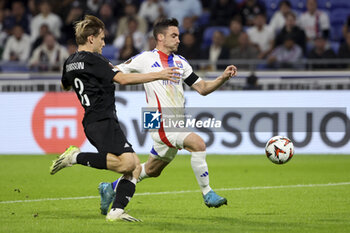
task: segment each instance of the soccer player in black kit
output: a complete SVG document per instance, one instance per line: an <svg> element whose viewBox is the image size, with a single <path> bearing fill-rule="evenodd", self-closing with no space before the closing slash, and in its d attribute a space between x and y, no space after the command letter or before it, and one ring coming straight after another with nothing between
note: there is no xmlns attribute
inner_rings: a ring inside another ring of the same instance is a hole
<svg viewBox="0 0 350 233"><path fill-rule="evenodd" d="M84 129L86 136L92 145L96 147L98 152L94 153L80 152L79 148L75 146L71 146L53 162L49 173L54 174L63 168L71 166L75 164L79 164L99 169L106 169L123 174L115 186L116 193L112 207L109 213L102 213L107 215L106 219L110 221L120 220L131 221L139 221L139 220L125 213L124 209L135 192L135 185L141 169L139 160L131 145L127 140L118 122L115 107L115 86L114 82L124 85L131 84L137 84L159 80L168 80L172 81L179 76L179 72L173 67L169 68L162 71L145 74L123 74L106 59L101 54L105 44L104 39L104 23L96 17L88 15L75 25L75 31L76 41L78 45L78 51L68 57L63 67L62 82L62 86L64 90L70 90L72 87L85 110L83 122Z"/></svg>

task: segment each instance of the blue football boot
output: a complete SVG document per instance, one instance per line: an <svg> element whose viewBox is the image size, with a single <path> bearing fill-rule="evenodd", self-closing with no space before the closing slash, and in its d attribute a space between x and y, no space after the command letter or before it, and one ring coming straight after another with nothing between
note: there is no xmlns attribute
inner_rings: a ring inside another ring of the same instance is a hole
<svg viewBox="0 0 350 233"><path fill-rule="evenodd" d="M108 210L111 203L114 201L116 193L114 191L111 183L109 183L103 182L99 184L98 188L101 199L100 206L101 214L106 215L107 215Z"/></svg>
<svg viewBox="0 0 350 233"><path fill-rule="evenodd" d="M203 195L204 201L207 207L208 205L209 209L210 207L214 207L217 208L225 204L226 206L227 204L227 199L218 195L212 190L211 190L205 195Z"/></svg>

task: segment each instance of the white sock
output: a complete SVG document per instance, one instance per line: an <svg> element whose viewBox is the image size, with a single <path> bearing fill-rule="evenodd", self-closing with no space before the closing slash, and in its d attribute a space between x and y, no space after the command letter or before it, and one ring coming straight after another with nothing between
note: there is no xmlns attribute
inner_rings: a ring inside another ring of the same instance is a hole
<svg viewBox="0 0 350 233"><path fill-rule="evenodd" d="M137 181L137 179L133 177L130 181L134 184L136 185Z"/></svg>
<svg viewBox="0 0 350 233"><path fill-rule="evenodd" d="M140 182L144 179L149 177L145 170L145 163L142 163L141 166L142 169L138 179L137 182Z"/></svg>
<svg viewBox="0 0 350 233"><path fill-rule="evenodd" d="M209 178L208 167L206 161L206 151L203 151L199 152L192 152L191 160L191 164L192 168L202 192L204 195L208 193L211 189L209 185Z"/></svg>

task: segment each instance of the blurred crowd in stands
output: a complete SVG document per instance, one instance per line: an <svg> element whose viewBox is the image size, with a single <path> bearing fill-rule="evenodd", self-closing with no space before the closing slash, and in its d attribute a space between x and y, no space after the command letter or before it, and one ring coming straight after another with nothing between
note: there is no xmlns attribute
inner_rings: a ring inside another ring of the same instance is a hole
<svg viewBox="0 0 350 233"><path fill-rule="evenodd" d="M64 60L77 49L74 38L74 22L83 18L85 14L92 14L99 17L105 24L105 39L106 45L103 51L103 55L112 60L122 62L144 50L152 50L155 46L155 41L151 32L153 23L160 17L175 17L180 23L180 38L181 42L178 52L190 61L195 60L207 60L211 62L199 68L206 70L221 69L226 66L217 61L233 59L263 59L265 62L261 69L302 68L300 61L304 59L325 59L350 58L350 1L346 0L187 0L89 0L85 1L73 0L52 1L46 0L0 0L0 52L3 71L20 68L6 65L15 62L23 64L22 68L37 71L59 71ZM348 64L340 63L320 64L313 64L312 68L316 69L349 68ZM238 68L249 68L242 63Z"/></svg>

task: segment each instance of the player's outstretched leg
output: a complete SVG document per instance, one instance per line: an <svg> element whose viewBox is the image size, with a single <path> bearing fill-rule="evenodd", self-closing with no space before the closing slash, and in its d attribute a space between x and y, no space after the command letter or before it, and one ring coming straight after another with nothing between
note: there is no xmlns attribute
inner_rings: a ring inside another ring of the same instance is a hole
<svg viewBox="0 0 350 233"><path fill-rule="evenodd" d="M80 149L78 147L74 146L70 146L65 152L58 157L58 159L54 160L51 167L50 168L50 174L52 175L56 173L63 168L72 166L74 164L73 160L77 157L75 156L80 153Z"/></svg>
<svg viewBox="0 0 350 233"><path fill-rule="evenodd" d="M99 184L98 189L99 193L101 197L100 206L101 214L103 215L107 215L110 204L113 202L116 194L113 189L112 184L112 183L103 182ZM119 180L118 178L117 182Z"/></svg>
<svg viewBox="0 0 350 233"><path fill-rule="evenodd" d="M205 150L200 152L192 152L191 161L191 165L195 175L198 183L201 189L203 196L205 205L209 207L215 207L217 208L225 204L227 204L227 199L218 195L213 191L209 185L209 177L208 166L206 162L206 154Z"/></svg>
<svg viewBox="0 0 350 233"><path fill-rule="evenodd" d="M211 188L209 184L209 175L208 166L206 160L206 146L202 138L198 134L192 133L186 137L184 141L184 145L185 149L191 151L191 166L194 173L203 195L205 205L209 207L215 207L217 208L227 203L227 199L216 194Z"/></svg>

